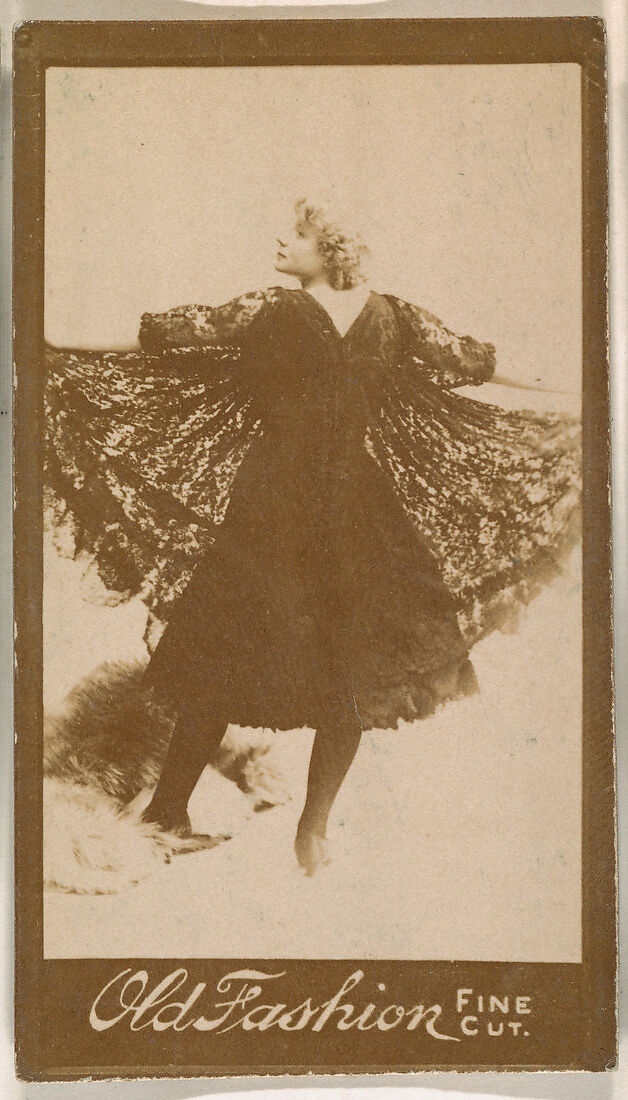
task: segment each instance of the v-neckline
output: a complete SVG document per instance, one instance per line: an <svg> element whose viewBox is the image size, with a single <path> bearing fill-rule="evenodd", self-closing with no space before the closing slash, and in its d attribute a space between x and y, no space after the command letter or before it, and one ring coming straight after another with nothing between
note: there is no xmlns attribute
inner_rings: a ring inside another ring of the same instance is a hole
<svg viewBox="0 0 628 1100"><path fill-rule="evenodd" d="M338 328L331 315L324 305L311 293L306 289L302 289L301 293L307 296L319 309L321 313L325 316L332 327L334 334L338 337L340 341L345 341L356 325L368 307L373 297L374 291L370 290L368 295L360 309L349 326L343 334Z"/></svg>

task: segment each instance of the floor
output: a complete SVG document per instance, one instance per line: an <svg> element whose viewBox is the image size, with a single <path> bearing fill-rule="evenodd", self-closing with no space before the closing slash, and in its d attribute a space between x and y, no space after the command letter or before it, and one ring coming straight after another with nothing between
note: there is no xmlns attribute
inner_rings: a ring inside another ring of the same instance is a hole
<svg viewBox="0 0 628 1100"><path fill-rule="evenodd" d="M48 957L297 957L578 961L580 957L580 769L581 765L580 566L575 553L567 573L533 601L517 633L492 635L475 648L473 658L481 685L481 695L450 705L429 720L377 735L366 734L336 806L329 834L334 861L316 877L308 879L297 868L291 845L304 789L311 732L281 733L277 752L293 791L290 803L244 819L231 840L209 851L181 856L135 886L109 896L81 896L47 892L45 899L45 952ZM76 565L48 553L47 605L47 707L55 709L70 684L109 655L131 657L141 652L142 606L85 608L74 585ZM199 794L193 806L194 826L202 830L203 800Z"/></svg>

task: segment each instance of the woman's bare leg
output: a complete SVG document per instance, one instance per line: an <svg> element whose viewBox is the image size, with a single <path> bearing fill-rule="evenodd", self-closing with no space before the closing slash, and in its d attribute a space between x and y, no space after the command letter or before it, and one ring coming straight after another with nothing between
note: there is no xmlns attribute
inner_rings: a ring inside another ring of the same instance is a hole
<svg viewBox="0 0 628 1100"><path fill-rule="evenodd" d="M169 745L156 788L151 801L142 816L145 821L158 824L162 828L185 836L192 832L187 811L188 801L206 765L213 759L229 725L221 717L209 715L206 708L191 702L181 709Z"/></svg>
<svg viewBox="0 0 628 1100"><path fill-rule="evenodd" d="M297 831L295 842L295 851L299 862L310 876L319 865L327 861L325 837L329 815L337 795L358 749L362 732L361 723L350 701L331 704L316 733L310 761L306 800Z"/></svg>

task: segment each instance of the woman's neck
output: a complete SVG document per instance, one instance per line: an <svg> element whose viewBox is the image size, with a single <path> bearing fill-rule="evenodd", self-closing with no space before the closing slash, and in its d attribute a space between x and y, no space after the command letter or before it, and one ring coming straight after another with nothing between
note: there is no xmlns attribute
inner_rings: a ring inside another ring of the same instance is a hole
<svg viewBox="0 0 628 1100"><path fill-rule="evenodd" d="M313 276L300 278L301 286L303 290L311 290L318 287L326 287L332 289L328 281L323 274Z"/></svg>
<svg viewBox="0 0 628 1100"><path fill-rule="evenodd" d="M360 292L364 293L368 293L368 287L366 283L359 283L348 290L337 290L323 277L318 276L311 279L300 279L302 289L308 291L316 296L324 296L333 297L337 295L341 296L345 295L349 297L353 296L360 297ZM350 294L353 290L354 295Z"/></svg>
<svg viewBox="0 0 628 1100"><path fill-rule="evenodd" d="M346 290L336 290L327 283L328 282L311 284L301 287L316 300L328 314L337 330L343 337L363 310L370 295L370 288L363 282L354 287Z"/></svg>

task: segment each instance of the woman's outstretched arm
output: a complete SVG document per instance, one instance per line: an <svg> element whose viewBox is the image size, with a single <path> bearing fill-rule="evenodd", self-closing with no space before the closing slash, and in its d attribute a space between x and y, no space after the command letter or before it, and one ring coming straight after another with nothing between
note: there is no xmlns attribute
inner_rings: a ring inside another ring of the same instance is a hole
<svg viewBox="0 0 628 1100"><path fill-rule="evenodd" d="M146 313L142 315L138 341L144 351L152 354L179 348L208 348L218 346L238 346L246 339L253 324L264 311L277 300L280 288L269 288L243 294L219 306L187 305L176 306L162 313Z"/></svg>
<svg viewBox="0 0 628 1100"><path fill-rule="evenodd" d="M414 361L426 378L447 389L469 385L477 385L494 380L496 361L494 344L483 342L469 335L459 335L445 325L439 318L420 307L392 295L386 295L395 310L398 319L404 356L407 361Z"/></svg>
<svg viewBox="0 0 628 1100"><path fill-rule="evenodd" d="M499 374L494 374L491 380L494 384L501 385L506 387L531 391L546 393L561 393L570 392L564 390L525 384Z"/></svg>

